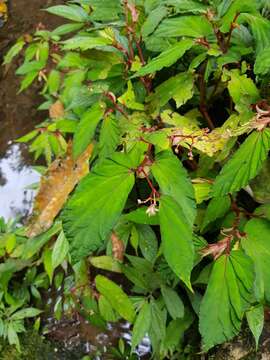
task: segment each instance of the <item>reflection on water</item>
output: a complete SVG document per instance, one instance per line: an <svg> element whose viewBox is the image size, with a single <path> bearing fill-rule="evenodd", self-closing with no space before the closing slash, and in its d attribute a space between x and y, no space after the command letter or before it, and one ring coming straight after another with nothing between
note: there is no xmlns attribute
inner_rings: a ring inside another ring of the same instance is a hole
<svg viewBox="0 0 270 360"><path fill-rule="evenodd" d="M34 191L28 188L31 184L36 183L39 179L39 174L28 165L26 163L23 156L23 146L19 144L14 144L9 146L4 157L0 159L0 217L2 216L7 220L16 216L23 217L27 215L31 209L34 195Z"/></svg>

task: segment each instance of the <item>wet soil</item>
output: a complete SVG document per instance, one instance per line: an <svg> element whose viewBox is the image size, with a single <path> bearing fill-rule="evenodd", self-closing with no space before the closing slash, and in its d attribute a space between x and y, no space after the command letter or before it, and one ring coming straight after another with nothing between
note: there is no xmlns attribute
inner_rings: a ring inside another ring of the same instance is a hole
<svg viewBox="0 0 270 360"><path fill-rule="evenodd" d="M17 59L10 67L7 71L2 65L0 72L0 132L1 136L0 145L0 156L6 153L7 142L14 140L31 130L34 124L36 124L44 118L44 113L36 111L36 107L40 104L41 98L38 94L38 85L32 87L24 93L18 94L20 79L14 75L15 70L22 59ZM0 31L0 62L2 63L3 56L10 47L18 38L24 34L33 33L37 25L41 23L46 24L46 28L51 29L57 26L61 21L58 17L50 16L45 12L41 10L47 7L62 2L58 0L10 0L9 5L9 16L8 21Z"/></svg>

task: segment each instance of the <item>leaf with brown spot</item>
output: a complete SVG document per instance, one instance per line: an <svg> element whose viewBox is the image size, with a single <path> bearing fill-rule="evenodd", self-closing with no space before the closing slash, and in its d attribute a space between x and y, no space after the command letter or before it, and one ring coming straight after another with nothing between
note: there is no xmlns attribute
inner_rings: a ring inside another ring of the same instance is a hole
<svg viewBox="0 0 270 360"><path fill-rule="evenodd" d="M51 119L58 119L63 117L65 113L65 111L64 106L60 100L57 100L55 103L50 106L49 111L49 112Z"/></svg>
<svg viewBox="0 0 270 360"><path fill-rule="evenodd" d="M121 262L123 262L124 257L124 253L125 247L123 242L118 236L115 232L112 232L111 236L112 248L113 257L117 260Z"/></svg>
<svg viewBox="0 0 270 360"><path fill-rule="evenodd" d="M35 200L34 209L34 213L28 229L27 234L30 238L36 236L50 228L54 220L64 205L69 195L80 180L82 178L89 172L89 166L88 161L93 151L93 146L91 143L85 151L80 155L75 162L72 156L72 143L69 141L66 157L63 159L57 159L51 164L46 173L41 179L40 188Z"/></svg>

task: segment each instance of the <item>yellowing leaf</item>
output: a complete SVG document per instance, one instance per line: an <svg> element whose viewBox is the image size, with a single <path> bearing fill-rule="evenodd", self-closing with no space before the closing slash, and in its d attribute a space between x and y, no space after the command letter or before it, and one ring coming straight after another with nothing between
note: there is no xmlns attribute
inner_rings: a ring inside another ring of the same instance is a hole
<svg viewBox="0 0 270 360"><path fill-rule="evenodd" d="M174 145L181 145L188 148L194 148L211 157L215 155L218 152L222 150L230 137L230 133L225 131L221 128L217 128L212 131L208 133L204 129L200 129L194 130L194 128L187 127L183 127L179 129L175 129L172 133L174 140Z"/></svg>

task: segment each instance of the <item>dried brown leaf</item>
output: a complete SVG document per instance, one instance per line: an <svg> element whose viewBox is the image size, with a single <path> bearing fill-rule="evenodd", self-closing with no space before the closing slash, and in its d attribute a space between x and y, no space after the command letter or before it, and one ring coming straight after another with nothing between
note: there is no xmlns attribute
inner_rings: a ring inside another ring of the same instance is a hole
<svg viewBox="0 0 270 360"><path fill-rule="evenodd" d="M69 141L66 157L63 159L57 159L51 164L46 173L41 179L40 188L35 200L33 217L31 219L27 234L30 238L36 236L50 228L54 220L64 205L69 195L80 180L82 178L89 172L89 165L88 161L93 151L93 146L91 143L88 147L79 157L75 162L72 156L72 143Z"/></svg>
<svg viewBox="0 0 270 360"><path fill-rule="evenodd" d="M124 257L124 251L125 249L123 241L121 240L115 232L112 232L111 237L112 245L112 249L113 257L117 260L121 262L123 261Z"/></svg>
<svg viewBox="0 0 270 360"><path fill-rule="evenodd" d="M63 117L65 113L65 111L64 106L60 100L57 100L55 103L50 106L49 113L51 118L54 119L58 119Z"/></svg>

